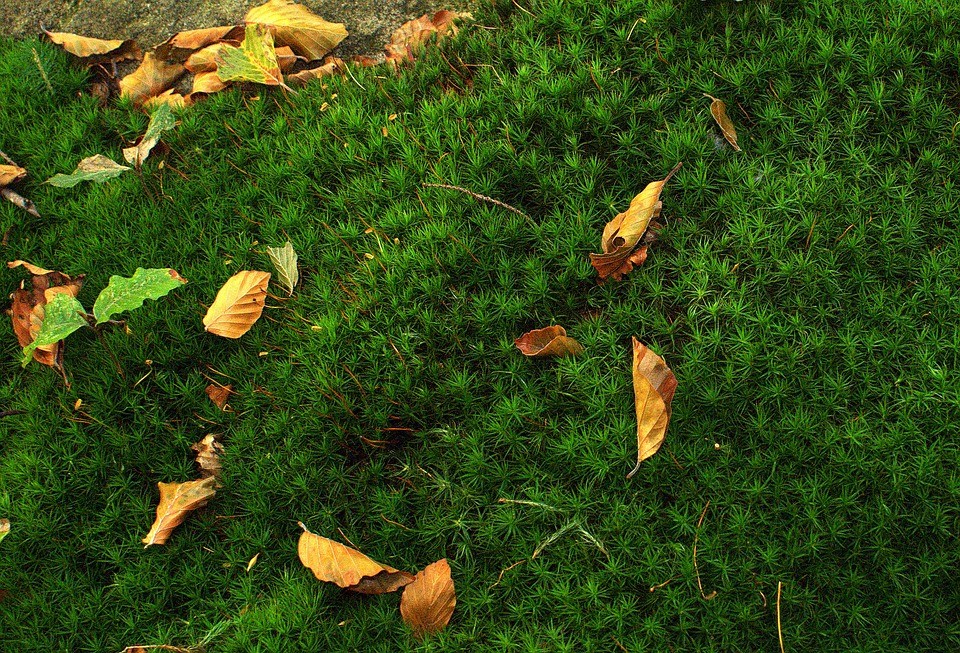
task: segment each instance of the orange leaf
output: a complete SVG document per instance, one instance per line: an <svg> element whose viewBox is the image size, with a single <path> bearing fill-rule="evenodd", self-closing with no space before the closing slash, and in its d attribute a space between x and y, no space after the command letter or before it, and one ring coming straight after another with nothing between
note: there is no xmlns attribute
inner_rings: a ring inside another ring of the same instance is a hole
<svg viewBox="0 0 960 653"><path fill-rule="evenodd" d="M232 393L232 385L221 386L223 385L209 384L205 390L207 395L216 406L222 410L226 410L227 402L229 397Z"/></svg>
<svg viewBox="0 0 960 653"><path fill-rule="evenodd" d="M227 45L239 46L240 41L233 43L215 43L195 52L185 61L184 65L187 70L195 74L214 71L217 69L215 58L218 52Z"/></svg>
<svg viewBox="0 0 960 653"><path fill-rule="evenodd" d="M417 574L413 582L406 586L401 598L400 609L404 622L413 629L415 638L422 639L424 635L439 632L449 623L456 604L456 596L450 568L446 559L442 559L425 568Z"/></svg>
<svg viewBox="0 0 960 653"><path fill-rule="evenodd" d="M244 19L247 24L255 23L265 26L273 35L277 44L290 46L294 52L305 57L310 61L319 60L348 35L343 24L329 22L312 13L305 7L290 0L270 0L266 4L250 9Z"/></svg>
<svg viewBox="0 0 960 653"><path fill-rule="evenodd" d="M741 151L737 143L737 136L735 128L732 122L726 112L726 106L724 102L705 93L704 96L710 98L712 101L710 108L711 113L714 119L720 128L725 138L732 147L737 151Z"/></svg>
<svg viewBox="0 0 960 653"><path fill-rule="evenodd" d="M627 211L619 214L605 226L602 238L602 254L590 254L591 262L598 271L602 280L610 276L618 280L632 269L634 264L641 264L646 257L646 252L642 240L649 237L647 231L652 219L658 216L662 205L659 201L659 197L665 185L682 164L678 164L663 180L649 183L642 192L634 197ZM636 253L639 244L644 251L640 253Z"/></svg>
<svg viewBox="0 0 960 653"><path fill-rule="evenodd" d="M209 434L200 441L190 447L197 454L196 461L201 471L201 477L206 478L212 476L219 478L222 467L219 458L224 450L223 446L216 440L215 435Z"/></svg>
<svg viewBox="0 0 960 653"><path fill-rule="evenodd" d="M289 46L281 46L275 48L276 56L282 73L288 72L299 61L305 62L307 58L303 57L297 56Z"/></svg>
<svg viewBox="0 0 960 653"><path fill-rule="evenodd" d="M189 30L179 32L155 48L156 57L167 60L173 57L181 57L181 61L186 52L198 50L220 41L227 40L240 40L243 35L243 27L235 25Z"/></svg>
<svg viewBox="0 0 960 653"><path fill-rule="evenodd" d="M51 273L54 271L45 269L22 260L15 260L7 263L7 267L11 269L22 266L33 275L46 275Z"/></svg>
<svg viewBox="0 0 960 653"><path fill-rule="evenodd" d="M129 97L137 106L169 89L186 71L182 64L166 62L157 58L154 53L149 52L144 55L143 60L138 68L132 73L121 79L119 83L122 97Z"/></svg>
<svg viewBox="0 0 960 653"><path fill-rule="evenodd" d="M287 82L293 84L304 85L311 80L340 73L346 69L345 64L342 59L335 57L329 56L324 59L324 64L318 67L304 70L287 76Z"/></svg>
<svg viewBox="0 0 960 653"><path fill-rule="evenodd" d="M174 529L183 522L188 513L205 505L216 492L213 485L217 482L215 477L210 477L182 483L158 483L160 491L160 502L157 508L157 516L149 533L142 540L146 547L156 544L162 544L166 543Z"/></svg>
<svg viewBox="0 0 960 653"><path fill-rule="evenodd" d="M206 331L227 338L238 338L245 334L261 316L264 306L267 288L271 274L266 272L245 270L239 272L230 278L219 291L215 300L202 320Z"/></svg>
<svg viewBox="0 0 960 653"><path fill-rule="evenodd" d="M530 331L515 340L515 345L525 356L534 357L559 356L574 356L583 352L584 348L579 342L572 338L567 336L564 328L557 325Z"/></svg>
<svg viewBox="0 0 960 653"><path fill-rule="evenodd" d="M193 80L193 86L189 97L193 100L195 95L205 95L217 92L226 87L227 83L223 82L217 74L215 70L212 71L196 73Z"/></svg>
<svg viewBox="0 0 960 653"><path fill-rule="evenodd" d="M18 166L5 164L0 164L0 187L7 186L19 181L25 177L27 172L25 169Z"/></svg>
<svg viewBox="0 0 960 653"><path fill-rule="evenodd" d="M642 461L654 455L663 444L671 413L671 404L677 385L677 379L661 357L654 353L634 337L633 341L633 376L637 422L638 457L636 466L626 477L630 478L638 471Z"/></svg>
<svg viewBox="0 0 960 653"><path fill-rule="evenodd" d="M395 591L413 581L413 575L382 564L375 561L358 551L332 540L312 533L301 523L304 532L299 539L298 552L301 562L313 572L318 580L335 583L339 587L366 594L379 594Z"/></svg>
<svg viewBox="0 0 960 653"><path fill-rule="evenodd" d="M87 65L138 59L142 56L141 50L133 40L106 40L81 36L71 33L43 31L53 43L60 45L69 53L86 60Z"/></svg>
<svg viewBox="0 0 960 653"><path fill-rule="evenodd" d="M436 12L431 18L427 13L416 19L408 21L395 30L391 37L391 41L385 46L387 63L395 66L407 62L412 62L417 49L425 45L432 36L436 35L437 40L449 33L454 35L459 31L453 20L459 18L472 18L471 14L444 10Z"/></svg>

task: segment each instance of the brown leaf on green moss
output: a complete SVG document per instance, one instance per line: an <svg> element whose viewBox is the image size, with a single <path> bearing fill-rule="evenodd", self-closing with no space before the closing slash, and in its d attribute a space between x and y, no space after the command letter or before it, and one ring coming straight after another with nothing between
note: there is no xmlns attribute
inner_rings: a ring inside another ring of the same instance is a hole
<svg viewBox="0 0 960 653"><path fill-rule="evenodd" d="M403 620L413 630L415 638L422 639L425 635L439 632L449 623L456 605L456 595L450 567L446 559L441 559L425 568L417 574L413 581L405 587L401 598L400 609Z"/></svg>
<svg viewBox="0 0 960 653"><path fill-rule="evenodd" d="M385 45L386 57L386 62L394 67L414 61L416 51L426 45L431 39L435 42L447 35L456 35L459 29L454 21L463 18L472 18L471 14L443 10L437 12L432 16L425 14L418 18L408 21L395 30L389 43Z"/></svg>
<svg viewBox="0 0 960 653"><path fill-rule="evenodd" d="M155 521L149 532L142 540L146 547L166 543L175 528L182 523L190 512L204 506L216 493L215 486L217 477L212 476L202 479L181 483L157 483L160 490L160 502L157 508Z"/></svg>
<svg viewBox="0 0 960 653"><path fill-rule="evenodd" d="M733 148L737 151L741 151L737 143L737 134L734 126L726 111L726 106L723 101L705 93L704 96L711 99L710 111L716 123L720 127L724 137Z"/></svg>
<svg viewBox="0 0 960 653"><path fill-rule="evenodd" d="M46 291L63 292L75 297L81 289L85 275L70 276L56 271L49 271L21 260L7 263L10 268L22 266L32 273L28 288L27 281L23 281L18 289L11 294L12 305L8 312L11 316L13 329L21 347L25 347L34 341L44 319L47 300ZM54 344L39 346L33 353L34 360L42 364L58 369L62 368L63 341Z"/></svg>
<svg viewBox="0 0 960 653"><path fill-rule="evenodd" d="M335 584L342 588L366 594L378 594L392 592L413 581L413 575L393 568L375 561L357 550L330 539L312 533L301 523L304 531L299 540L298 552L301 562L312 571L317 579Z"/></svg>
<svg viewBox="0 0 960 653"><path fill-rule="evenodd" d="M179 63L167 62L156 57L154 53L149 52L144 55L143 61L137 69L120 80L121 96L129 98L138 106L171 88L186 71L185 67Z"/></svg>
<svg viewBox="0 0 960 653"><path fill-rule="evenodd" d="M140 59L143 55L137 44L132 40L107 40L87 37L65 32L51 32L43 30L47 37L54 43L61 46L67 52L82 59L85 65L90 66L107 63Z"/></svg>
<svg viewBox="0 0 960 653"><path fill-rule="evenodd" d="M633 345L633 376L637 422L638 455L636 465L626 478L631 478L639 469L642 462L656 453L663 444L671 413L671 406L677 385L677 379L661 357L654 353L634 337L632 341Z"/></svg>
<svg viewBox="0 0 960 653"><path fill-rule="evenodd" d="M567 336L564 328L558 325L554 325L530 331L515 339L515 346L527 357L569 356L575 356L583 352L583 346L573 338Z"/></svg>

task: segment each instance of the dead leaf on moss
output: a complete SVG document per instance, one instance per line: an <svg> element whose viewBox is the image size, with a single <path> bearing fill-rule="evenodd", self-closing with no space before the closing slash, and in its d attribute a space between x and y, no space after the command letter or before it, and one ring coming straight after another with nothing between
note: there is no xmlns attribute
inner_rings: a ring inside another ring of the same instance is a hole
<svg viewBox="0 0 960 653"><path fill-rule="evenodd" d="M275 52L280 69L282 73L286 73L294 67L299 62L307 62L306 58L296 55L289 46L280 46L275 48Z"/></svg>
<svg viewBox="0 0 960 653"><path fill-rule="evenodd" d="M266 293L271 274L266 272L245 270L234 275L223 285L203 319L205 330L216 335L234 339L239 338L246 333L261 316L265 303Z"/></svg>
<svg viewBox="0 0 960 653"><path fill-rule="evenodd" d="M438 40L447 34L454 35L458 33L459 29L454 21L463 18L472 18L471 14L443 10L435 13L432 17L428 14L409 21L397 28L391 36L391 40L385 47L387 64L395 66L414 61L416 51L428 43L430 39Z"/></svg>
<svg viewBox="0 0 960 653"><path fill-rule="evenodd" d="M267 85L288 88L284 82L273 41L273 35L263 27L257 24L248 24L243 42L239 48L226 45L215 52L216 74L223 82L236 81L257 83Z"/></svg>
<svg viewBox="0 0 960 653"><path fill-rule="evenodd" d="M574 356L583 352L583 346L573 338L567 336L564 328L558 324L527 332L515 340L515 346L527 357Z"/></svg>
<svg viewBox="0 0 960 653"><path fill-rule="evenodd" d="M302 86L306 85L309 81L320 78L342 73L346 70L346 66L342 59L335 57L329 56L324 59L324 63L320 66L313 68L300 71L287 76L287 82L291 84Z"/></svg>
<svg viewBox="0 0 960 653"><path fill-rule="evenodd" d="M21 347L25 347L34 341L44 319L47 300L46 291L52 289L56 292L64 292L75 298L82 286L84 275L78 275L73 278L60 272L47 270L18 259L7 264L11 268L22 266L32 273L29 289L25 280L11 296L12 304L8 312L11 316L14 331ZM33 358L39 363L62 370L63 341L54 344L40 346L34 351Z"/></svg>
<svg viewBox="0 0 960 653"><path fill-rule="evenodd" d="M7 186L17 182L23 179L27 173L26 169L14 165L0 164L0 187Z"/></svg>
<svg viewBox="0 0 960 653"><path fill-rule="evenodd" d="M189 97L176 92L176 89L172 88L154 97L147 100L143 103L142 108L148 111L152 111L162 105L167 105L173 109L182 109L192 103Z"/></svg>
<svg viewBox="0 0 960 653"><path fill-rule="evenodd" d="M120 80L121 96L130 98L136 106L141 106L148 100L157 96L171 88L186 71L185 67L181 63L170 62L160 59L152 52L148 52L144 56L143 60L136 70Z"/></svg>
<svg viewBox="0 0 960 653"><path fill-rule="evenodd" d="M456 596L450 568L446 559L441 559L425 568L417 574L414 580L405 587L401 598L400 609L404 622L411 627L417 639L422 639L425 635L439 632L449 623L456 605Z"/></svg>
<svg viewBox="0 0 960 653"><path fill-rule="evenodd" d="M226 410L229 397L232 393L232 386L228 385L224 386L215 384L211 384L206 387L206 394L217 407L222 410Z"/></svg>
<svg viewBox="0 0 960 653"><path fill-rule="evenodd" d="M243 38L243 25L230 25L181 31L156 47L155 52L158 58L166 60L184 58L191 52L205 48L219 41L233 40L238 41Z"/></svg>
<svg viewBox="0 0 960 653"><path fill-rule="evenodd" d="M60 32L51 32L43 30L46 35L53 43L61 46L67 52L84 60L85 64L89 66L120 61L140 59L143 55L137 44L132 40L106 40L82 36L70 33Z"/></svg>
<svg viewBox="0 0 960 653"><path fill-rule="evenodd" d="M326 582L331 582L342 588L366 594L381 594L395 591L413 581L413 575L379 563L358 551L330 539L314 534L307 530L306 526L300 523L304 531L298 543L298 554L302 563L313 572L317 579Z"/></svg>
<svg viewBox="0 0 960 653"><path fill-rule="evenodd" d="M704 93L704 96L711 99L710 111L715 121L720 128L727 142L737 151L742 151L737 142L737 134L734 126L726 111L726 106L723 101L708 94Z"/></svg>
<svg viewBox="0 0 960 653"><path fill-rule="evenodd" d="M222 469L220 461L220 456L224 451L223 445L219 442L213 434L208 434L200 441L192 445L191 448L196 454L196 460L201 472L201 478L206 478L212 476L219 478Z"/></svg>
<svg viewBox="0 0 960 653"><path fill-rule="evenodd" d="M169 483L159 482L160 498L155 521L148 534L142 540L146 547L166 543L175 528L184 521L188 513L205 505L216 492L214 488L217 479L211 476L202 479L180 483Z"/></svg>
<svg viewBox="0 0 960 653"><path fill-rule="evenodd" d="M677 379L661 357L654 353L634 337L632 341L633 345L633 377L637 423L638 456L636 465L627 476L628 480L638 471L641 463L656 453L663 444L671 413L671 406L677 385Z"/></svg>
<svg viewBox="0 0 960 653"><path fill-rule="evenodd" d="M331 23L318 16L305 7L290 0L270 0L266 4L250 9L243 20L248 24L254 23L265 26L272 34L276 44L290 46L296 54L303 56L309 61L319 60L344 39L348 34L342 23Z"/></svg>

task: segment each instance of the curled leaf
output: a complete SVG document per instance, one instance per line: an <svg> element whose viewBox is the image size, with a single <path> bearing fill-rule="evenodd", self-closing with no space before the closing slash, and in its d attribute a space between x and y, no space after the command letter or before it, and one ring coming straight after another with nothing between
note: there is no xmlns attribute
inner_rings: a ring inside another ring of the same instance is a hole
<svg viewBox="0 0 960 653"><path fill-rule="evenodd" d="M166 60L173 59L181 60L188 53L204 48L219 41L228 40L238 40L242 37L243 27L235 25L181 31L176 34L155 48L155 52L158 58Z"/></svg>
<svg viewBox="0 0 960 653"><path fill-rule="evenodd" d="M318 580L334 583L342 588L366 594L378 594L392 592L413 581L413 575L376 562L360 552L335 541L312 533L301 523L304 530L298 544L298 554L302 563L313 572Z"/></svg>
<svg viewBox="0 0 960 653"><path fill-rule="evenodd" d="M35 350L40 347L55 345L79 328L88 325L85 317L86 313L79 301L67 292L60 291L56 288L48 288L44 293L46 301L44 307L44 317L31 342L23 347L23 358L21 364L23 368L33 359Z"/></svg>
<svg viewBox="0 0 960 653"><path fill-rule="evenodd" d="M205 505L216 492L214 488L216 481L214 476L182 483L157 483L160 490L160 502L157 508L156 518L150 531L141 541L147 546L166 543L175 528L184 521L188 513Z"/></svg>
<svg viewBox="0 0 960 653"><path fill-rule="evenodd" d="M726 111L726 106L724 102L707 94L703 95L711 99L710 111L715 121L721 129L725 139L737 151L741 151L737 143L737 134L734 126Z"/></svg>
<svg viewBox="0 0 960 653"><path fill-rule="evenodd" d="M81 160L73 173L66 175L59 173L48 179L47 183L57 187L72 187L84 181L91 181L98 184L118 176L123 172L131 168L120 165L103 155L97 154Z"/></svg>
<svg viewBox="0 0 960 653"><path fill-rule="evenodd" d="M413 582L406 586L401 598L400 609L404 622L411 627L417 639L422 639L425 635L439 632L450 622L456 603L456 596L450 568L446 559L441 559L425 568L417 574Z"/></svg>
<svg viewBox="0 0 960 653"><path fill-rule="evenodd" d="M287 81L292 84L303 86L312 80L341 73L346 70L346 66L342 59L333 56L329 56L324 59L324 63L320 66L313 68L303 70L287 76Z"/></svg>
<svg viewBox="0 0 960 653"><path fill-rule="evenodd" d="M244 19L247 24L256 23L265 27L271 32L277 44L289 46L298 54L310 61L319 60L348 36L343 24L325 21L305 7L290 0L271 0L263 5L250 9Z"/></svg>
<svg viewBox="0 0 960 653"><path fill-rule="evenodd" d="M633 376L637 422L638 457L636 466L626 477L630 478L638 471L642 461L654 455L663 444L671 413L671 404L677 385L677 379L661 357L654 353L634 337L633 341Z"/></svg>
<svg viewBox="0 0 960 653"><path fill-rule="evenodd" d="M205 331L228 338L238 338L245 334L261 316L264 307L267 288L271 275L267 272L244 270L234 275L223 285L203 319Z"/></svg>
<svg viewBox="0 0 960 653"><path fill-rule="evenodd" d="M47 275L52 273L54 271L45 269L22 260L15 260L7 263L7 267L11 269L22 266L33 275Z"/></svg>
<svg viewBox="0 0 960 653"><path fill-rule="evenodd" d="M126 162L139 167L149 155L153 148L159 141L163 131L173 129L176 124L176 119L169 103L164 103L157 106L152 113L146 131L138 144L132 147L123 149L123 155Z"/></svg>
<svg viewBox="0 0 960 653"><path fill-rule="evenodd" d="M431 18L429 13L405 23L395 30L391 37L391 41L385 46L387 63L394 66L413 61L415 52L426 44L431 38L439 39L448 34L454 35L459 31L454 20L461 18L472 18L471 14L443 10L435 13Z"/></svg>
<svg viewBox="0 0 960 653"><path fill-rule="evenodd" d="M82 286L84 274L73 278L60 272L46 270L26 262L18 260L6 264L11 268L22 266L33 274L29 289L24 282L11 296L12 304L9 312L12 318L13 328L21 347L25 347L32 343L40 329L45 315L46 291L52 289L58 292L65 292L75 297ZM51 345L38 346L34 352L34 360L42 364L59 369L63 351L63 343L59 342Z"/></svg>
<svg viewBox="0 0 960 653"><path fill-rule="evenodd" d="M5 164L0 164L0 187L8 186L21 180L26 176L27 172L25 169L18 166Z"/></svg>
<svg viewBox="0 0 960 653"><path fill-rule="evenodd" d="M84 59L86 64L91 66L99 64L139 59L142 55L141 50L133 40L106 40L82 36L70 33L58 32L51 32L44 30L44 32L52 42L63 47L65 51L73 55Z"/></svg>
<svg viewBox="0 0 960 653"><path fill-rule="evenodd" d="M572 338L567 336L564 328L558 325L554 325L530 331L515 340L515 346L527 357L568 356L574 356L583 352L584 348L579 342Z"/></svg>
<svg viewBox="0 0 960 653"><path fill-rule="evenodd" d="M208 434L200 441L192 445L191 448L196 454L196 461L200 469L202 478L206 478L211 476L219 478L222 469L220 461L220 456L224 451L223 445L212 434Z"/></svg>
<svg viewBox="0 0 960 653"><path fill-rule="evenodd" d="M279 281L288 291L288 295L292 295L299 278L297 265L298 257L293 247L291 242L287 241L283 248L267 247L267 252L277 271Z"/></svg>

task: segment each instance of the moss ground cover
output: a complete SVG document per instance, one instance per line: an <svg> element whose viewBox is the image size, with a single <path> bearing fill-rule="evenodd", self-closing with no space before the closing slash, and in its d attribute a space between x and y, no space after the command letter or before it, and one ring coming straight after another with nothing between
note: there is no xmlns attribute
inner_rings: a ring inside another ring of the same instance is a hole
<svg viewBox="0 0 960 653"><path fill-rule="evenodd" d="M960 304L959 143L960 4L930 1L757 3L529 1L488 4L464 33L399 76L369 68L290 95L267 89L224 92L182 113L166 153L106 184L60 189L38 183L96 152L114 157L146 127L146 117L124 106L102 110L81 93L86 76L46 43L0 41L0 147L32 173L22 192L37 204L42 221L0 204L1 254L89 277L79 299L139 267L175 267L190 283L129 317L130 333L72 334L65 353L71 388L45 367L19 368L20 352L11 331L1 341L0 409L26 412L0 419L0 513L13 527L0 546L0 632L11 651L114 651L137 642L236 651L342 650L687 651L777 650L776 589L787 651L942 651L958 639L960 488ZM395 595L363 598L320 584L297 560L298 519L316 533L349 540L379 562L414 571L443 556L451 562L459 600L450 627L420 645L403 628ZM290 239L300 255L301 283L291 299L277 288L263 319L238 342L205 335L200 320L222 282L240 269L270 269L265 249ZM649 181L660 179L680 160L684 164L664 192L664 229L645 263L619 283L598 284L589 260L605 224ZM628 482L636 445L630 370L631 335L663 354L679 380L666 446ZM156 482L195 478L190 446L210 431L224 436L223 488L163 546L141 548L157 502ZM580 358L528 361L512 347L515 336L550 323L562 324L587 350ZM732 152L711 119L705 92L726 101L743 152ZM203 393L210 380L233 384L232 412L220 412ZM528 219L463 194L423 184L459 185L517 207ZM51 97L34 61L35 49L55 91ZM22 274L3 270L0 279L11 292Z"/></svg>

